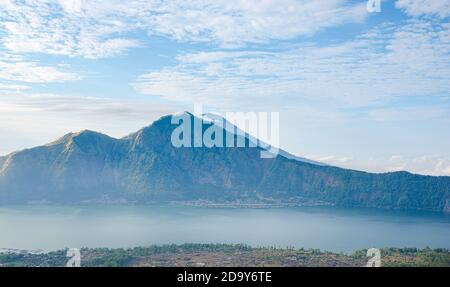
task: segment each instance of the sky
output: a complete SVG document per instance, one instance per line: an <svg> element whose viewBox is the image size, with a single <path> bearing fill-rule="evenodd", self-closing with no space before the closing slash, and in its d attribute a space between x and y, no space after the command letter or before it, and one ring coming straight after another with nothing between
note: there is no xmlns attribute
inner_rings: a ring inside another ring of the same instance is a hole
<svg viewBox="0 0 450 287"><path fill-rule="evenodd" d="M206 110L223 113L253 111L278 112L280 116L280 143L282 148L297 155L343 167L378 172L404 170L429 175L450 175L450 0L403 0L381 1L381 12L368 12L366 0L217 0L213 1L151 0L126 1L112 0L0 0L0 155L50 142L69 132L91 129L116 137L122 137L147 125L165 114L194 109L194 104L202 104Z"/></svg>

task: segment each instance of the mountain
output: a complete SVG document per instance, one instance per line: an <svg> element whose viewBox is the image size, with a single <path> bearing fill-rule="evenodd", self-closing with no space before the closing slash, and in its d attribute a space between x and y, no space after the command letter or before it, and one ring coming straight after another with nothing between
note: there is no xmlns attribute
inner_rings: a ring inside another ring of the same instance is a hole
<svg viewBox="0 0 450 287"><path fill-rule="evenodd" d="M283 151L275 158L260 158L261 147L230 148L224 147L174 147L171 142L172 131L178 126L171 124L171 116L165 116L152 124L124 138L116 139L103 134L87 130L66 135L56 141L46 145L13 153L0 159L0 204L20 204L34 202L74 203L104 201L158 202L177 201L192 201L256 203L328 204L346 207L367 207L443 211L450 211L450 177L438 177L418 175L405 172L397 172L377 174L329 166L294 157ZM203 125L203 130L215 125L214 121ZM200 120L189 113L193 125ZM253 139L246 135L245 142L249 143Z"/></svg>

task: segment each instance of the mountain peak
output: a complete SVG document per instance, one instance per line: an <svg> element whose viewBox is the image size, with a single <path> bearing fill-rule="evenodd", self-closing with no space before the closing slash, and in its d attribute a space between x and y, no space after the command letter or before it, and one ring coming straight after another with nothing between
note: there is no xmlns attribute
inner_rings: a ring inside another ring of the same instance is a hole
<svg viewBox="0 0 450 287"><path fill-rule="evenodd" d="M287 154L282 150L277 158L261 159L259 150L251 148L176 148L171 143L171 132L176 127L171 120L172 114L160 118L151 125L126 138L116 139L89 129L67 134L49 145L17 152L6 159L0 157L0 203L24 203L35 200L45 200L57 202L75 202L94 201L107 195L112 198L142 202L203 200L217 202L287 202L291 204L310 202L342 206L396 208L442 211L450 210L450 177L427 177L404 173L375 174L326 166ZM187 112L190 117L201 118Z"/></svg>
<svg viewBox="0 0 450 287"><path fill-rule="evenodd" d="M175 127L172 123L172 116L179 116L185 114L192 118L195 116L191 113L186 111L184 112L175 114L171 114L160 117L149 125L142 128L136 132L132 133L122 139L126 140L141 141L144 137L148 137L152 138L152 142L158 141L162 143L166 141L162 137L169 135L167 139L171 139L170 138L170 134Z"/></svg>
<svg viewBox="0 0 450 287"><path fill-rule="evenodd" d="M80 142L94 140L92 139L98 138L109 139L113 139L107 135L94 131L86 129L76 132L72 132L68 133L55 141L51 142L45 146L52 146L62 144L66 144L70 143L74 141Z"/></svg>
<svg viewBox="0 0 450 287"><path fill-rule="evenodd" d="M77 136L81 136L98 135L104 135L98 132L87 129L84 129L78 132L77 132L71 134L75 137Z"/></svg>

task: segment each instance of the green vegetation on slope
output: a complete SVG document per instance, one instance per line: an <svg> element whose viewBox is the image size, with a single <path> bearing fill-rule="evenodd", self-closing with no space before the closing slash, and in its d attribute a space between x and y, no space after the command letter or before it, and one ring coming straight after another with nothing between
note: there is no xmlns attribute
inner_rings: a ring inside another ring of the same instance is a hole
<svg viewBox="0 0 450 287"><path fill-rule="evenodd" d="M273 247L255 248L245 245L213 244L185 244L181 245L168 245L144 247L139 247L128 249L108 249L104 248L90 249L81 249L82 266L89 267L152 266L242 266L246 267L259 266L330 266L355 267L364 266L368 259L366 255L367 250L360 250L351 255L339 253L326 252L314 249L279 248ZM381 252L382 266L391 267L450 267L450 251L446 249L433 249L427 248L423 249L409 248L383 248ZM43 254L22 253L18 254L0 254L0 266L26 266L30 267L37 266L43 267L48 266L64 266L67 261L66 252L62 250Z"/></svg>

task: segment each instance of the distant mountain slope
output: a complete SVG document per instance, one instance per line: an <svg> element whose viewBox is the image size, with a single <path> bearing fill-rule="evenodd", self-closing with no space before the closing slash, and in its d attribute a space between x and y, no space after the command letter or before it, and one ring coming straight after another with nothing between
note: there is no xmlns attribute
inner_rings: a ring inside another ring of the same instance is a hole
<svg viewBox="0 0 450 287"><path fill-rule="evenodd" d="M4 157L0 157L0 172L2 169L3 165L5 162L7 158L6 156Z"/></svg>
<svg viewBox="0 0 450 287"><path fill-rule="evenodd" d="M221 121L226 124L224 126L225 129L230 126L234 127L232 128L227 131L229 132L233 132L233 130L232 129L240 130L244 133L245 132L236 127L224 118L222 116L214 114L208 113L204 114L204 118L203 119L212 123L215 121ZM297 156L280 149L278 154L288 159L294 159L294 160L313 164L318 165L324 166L328 165L320 162ZM255 143L259 141L258 139L246 133L246 137L251 141Z"/></svg>
<svg viewBox="0 0 450 287"><path fill-rule="evenodd" d="M64 203L75 203L87 201L115 201L120 200L146 202L206 200L214 202L323 203L351 207L361 206L365 207L394 208L441 211L448 210L450 195L450 177L437 177L417 175L404 172L375 174L316 164L288 158L282 155L272 159L260 159L260 148L176 148L171 145L170 138L175 125L171 125L170 116L165 116L148 127L121 139L115 139L102 134L90 131L69 134L48 145L21 151L0 159L0 204L17 204L35 201L46 201Z"/></svg>

